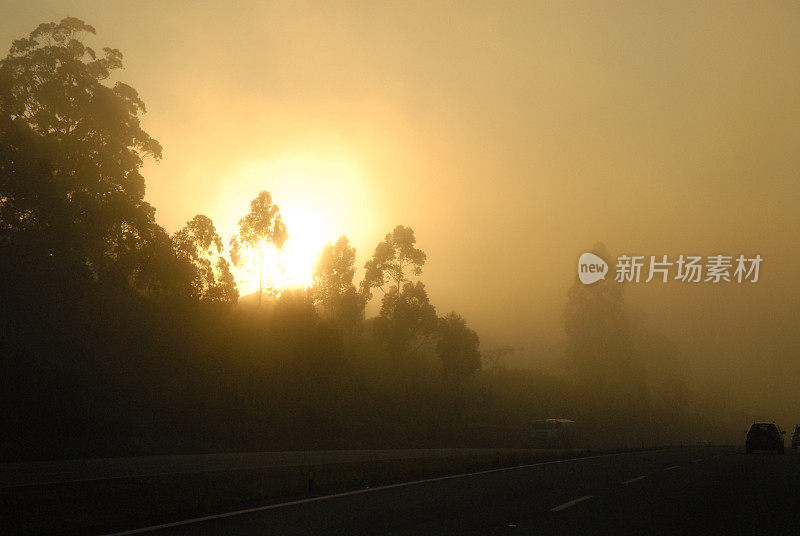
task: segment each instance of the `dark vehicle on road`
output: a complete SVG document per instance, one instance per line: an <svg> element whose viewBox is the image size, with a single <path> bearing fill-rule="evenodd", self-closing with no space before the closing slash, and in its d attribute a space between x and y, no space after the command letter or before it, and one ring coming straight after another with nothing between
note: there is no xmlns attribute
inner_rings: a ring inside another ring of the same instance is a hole
<svg viewBox="0 0 800 536"><path fill-rule="evenodd" d="M800 444L800 425L796 425L795 429L792 436L791 447L793 449L797 449Z"/></svg>
<svg viewBox="0 0 800 536"><path fill-rule="evenodd" d="M784 445L783 434L786 434L773 422L754 422L747 432L746 445L746 452L749 454L756 450L774 450L779 454L784 454Z"/></svg>

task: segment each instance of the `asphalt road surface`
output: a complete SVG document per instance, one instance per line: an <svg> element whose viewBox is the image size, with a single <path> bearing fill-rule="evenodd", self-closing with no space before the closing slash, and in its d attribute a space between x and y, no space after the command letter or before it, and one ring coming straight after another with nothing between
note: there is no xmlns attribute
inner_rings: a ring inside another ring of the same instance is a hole
<svg viewBox="0 0 800 536"><path fill-rule="evenodd" d="M242 453L154 456L122 458L103 458L34 462L0 463L0 489L27 486L176 474L199 472L318 465L324 464L409 459L437 458L486 454L530 453L544 455L559 451L552 449L523 449L452 448L446 449L339 450L319 451L256 452Z"/></svg>
<svg viewBox="0 0 800 536"><path fill-rule="evenodd" d="M305 534L347 535L464 535L723 534L800 534L800 455L789 449L784 457L771 453L745 454L742 448L707 447L625 453L551 462L434 479L303 500L159 527L147 528L125 534L188 535L282 535Z"/></svg>

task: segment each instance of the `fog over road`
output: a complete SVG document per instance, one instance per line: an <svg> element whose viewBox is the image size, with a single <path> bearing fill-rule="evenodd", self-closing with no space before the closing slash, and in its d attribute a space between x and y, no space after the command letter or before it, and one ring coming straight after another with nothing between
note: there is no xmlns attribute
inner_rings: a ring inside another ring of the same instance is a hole
<svg viewBox="0 0 800 536"><path fill-rule="evenodd" d="M128 533L164 535L287 534L473 535L572 534L796 534L800 521L800 458L794 450L781 457L771 453L745 455L742 448L704 447L595 456L480 472L316 498Z"/></svg>

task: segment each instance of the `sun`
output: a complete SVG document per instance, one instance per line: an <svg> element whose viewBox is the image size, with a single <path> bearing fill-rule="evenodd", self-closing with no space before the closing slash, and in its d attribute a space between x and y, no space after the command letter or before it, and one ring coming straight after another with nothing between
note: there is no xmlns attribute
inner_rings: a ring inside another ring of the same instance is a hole
<svg viewBox="0 0 800 536"><path fill-rule="evenodd" d="M280 210L289 232L289 238L285 244L282 252L278 253L278 270L280 277L278 288L284 288L298 286L307 286L312 283L313 269L320 251L325 243L331 240L330 234L331 224L326 221L323 213L308 206L287 204Z"/></svg>
<svg viewBox="0 0 800 536"><path fill-rule="evenodd" d="M217 215L214 219L220 233L227 241L236 231L236 223L247 211L250 201L261 190L269 190L290 235L281 251L272 246L263 248L263 252L244 251L241 267L231 267L242 297L259 289L259 274L263 289L279 293L284 289L308 287L312 282L313 270L320 252L324 245L345 234L352 238L352 233L369 226L368 201L359 171L353 163L343 158L297 155L264 162L258 162L242 167L236 175L225 181L225 188L219 193Z"/></svg>

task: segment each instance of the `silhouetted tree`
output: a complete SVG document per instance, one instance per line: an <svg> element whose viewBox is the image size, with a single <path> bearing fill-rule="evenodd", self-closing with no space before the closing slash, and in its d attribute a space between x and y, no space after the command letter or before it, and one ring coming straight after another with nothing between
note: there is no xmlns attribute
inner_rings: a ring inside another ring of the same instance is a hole
<svg viewBox="0 0 800 536"><path fill-rule="evenodd" d="M53 181L52 152L38 135L24 121L14 121L4 113L0 117L0 250L0 263L3 267L0 288L11 293L18 291L22 294L28 293L40 284L57 274L76 285L91 281L91 272L84 262L86 245L81 240L79 225L74 222L74 210L69 201L69 189L61 182ZM26 281L35 281L31 288L27 288ZM8 303L9 293L3 302Z"/></svg>
<svg viewBox="0 0 800 536"><path fill-rule="evenodd" d="M455 312L451 312L446 316L439 319L438 334L440 338L436 345L436 352L442 361L445 374L453 375L457 378L462 379L472 375L481 367L481 355L479 349L479 338L477 333L468 327L465 320Z"/></svg>
<svg viewBox="0 0 800 536"><path fill-rule="evenodd" d="M262 269L264 249L269 244L274 245L278 250L282 249L288 237L286 227L281 217L278 205L273 203L270 193L266 191L260 191L256 198L250 202L250 211L238 221L239 232L230 240L230 257L234 265L238 267L241 263L241 248L248 247L259 255L259 304L260 306L263 288L262 275Z"/></svg>
<svg viewBox="0 0 800 536"><path fill-rule="evenodd" d="M415 247L416 241L413 229L398 224L393 231L385 236L384 240L377 245L372 259L367 262L365 266L366 271L362 286L362 291L368 299L372 297L371 290L378 287L385 295L388 291L387 286L394 286L398 294L403 294L403 283L408 280L411 275L419 276L426 261L426 254L421 250Z"/></svg>
<svg viewBox="0 0 800 536"><path fill-rule="evenodd" d="M410 345L416 342L417 347L428 340L436 328L437 322L435 309L430 303L424 284L419 281L410 281L412 277L420 275L427 255L415 246L416 240L412 228L398 225L376 247L373 257L365 264L366 272L362 285L362 293L367 299L372 296L372 289L377 288L383 292L379 316L375 321L375 331L387 344L389 350L393 355L398 356L413 348Z"/></svg>
<svg viewBox="0 0 800 536"><path fill-rule="evenodd" d="M324 318L328 318L343 327L351 328L363 318L364 302L363 296L358 292L353 282L355 271L355 248L351 247L346 236L341 236L335 244L326 244L321 251L313 275L313 283L309 290L310 295Z"/></svg>
<svg viewBox="0 0 800 536"><path fill-rule="evenodd" d="M122 54L116 49L104 48L102 57L81 42L82 36L95 30L77 18L65 18L59 23L42 24L26 38L15 40L8 56L0 61L0 113L4 118L4 129L10 128L9 120L19 125L18 134L27 131L38 138L39 158L47 162L48 186L23 200L18 189L4 190L4 220L8 228L18 226L19 216L37 221L41 227L59 226L69 247L53 244L49 254L71 255L73 265L83 264L95 279L106 283L130 285L142 289L153 275L142 272L154 264L147 260L164 253L164 231L154 222L154 209L144 201L144 180L139 171L144 156L161 157L161 146L139 127L139 114L145 112L145 106L133 88L119 81L110 88L103 83L113 71L122 67ZM27 204L36 197L39 203ZM16 175L16 181L26 180Z"/></svg>
<svg viewBox="0 0 800 536"><path fill-rule="evenodd" d="M238 297L235 281L230 271L228 263L221 255L224 249L221 237L217 233L212 220L204 215L196 215L180 230L174 234L172 238L173 246L179 258L191 263L193 276L191 284L193 298L229 304L235 303ZM212 264L215 253L217 257L216 262Z"/></svg>
<svg viewBox="0 0 800 536"><path fill-rule="evenodd" d="M628 326L624 309L624 287L612 278L608 278L589 285L582 284L577 277L569 290L565 316L565 329L568 340L565 356L568 369L583 381L596 384L623 383L630 378L631 366L631 347ZM609 255L602 244L596 244L592 252L607 260Z"/></svg>
<svg viewBox="0 0 800 536"><path fill-rule="evenodd" d="M393 355L398 356L410 350L416 350L428 341L434 333L437 326L437 320L435 308L430 304L426 289L422 282L404 282L402 293L398 293L397 287L393 287L383 296L379 315L374 324L376 332L387 344L389 350Z"/></svg>
<svg viewBox="0 0 800 536"><path fill-rule="evenodd" d="M218 256L216 264L216 280L214 285L207 290L206 297L208 301L226 304L235 304L238 300L239 294L235 279L230 270L230 264L223 256Z"/></svg>

